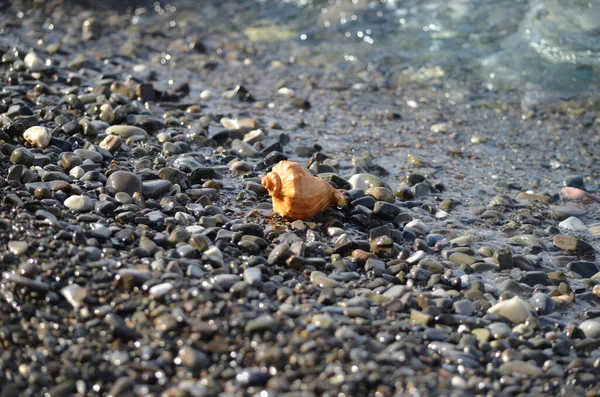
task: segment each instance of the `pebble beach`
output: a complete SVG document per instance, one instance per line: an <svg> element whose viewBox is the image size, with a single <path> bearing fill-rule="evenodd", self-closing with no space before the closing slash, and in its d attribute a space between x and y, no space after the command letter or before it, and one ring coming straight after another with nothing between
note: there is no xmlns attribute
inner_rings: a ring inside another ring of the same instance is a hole
<svg viewBox="0 0 600 397"><path fill-rule="evenodd" d="M14 1L0 10L0 396L312 397L395 396L592 396L600 394L600 189L600 110L595 89L566 94L541 90L487 89L444 76L436 66L394 73L357 63L341 64L322 62L323 53L277 22L248 25L248 13L269 5L247 2L209 2L201 7L193 3L49 1ZM261 179L283 160L298 162L344 195L344 207L332 206L308 220L285 219L273 211L273 202Z"/></svg>

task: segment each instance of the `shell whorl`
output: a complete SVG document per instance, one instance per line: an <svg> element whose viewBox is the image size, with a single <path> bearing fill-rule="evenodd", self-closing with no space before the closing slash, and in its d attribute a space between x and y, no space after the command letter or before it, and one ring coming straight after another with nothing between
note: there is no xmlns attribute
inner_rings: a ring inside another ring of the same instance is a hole
<svg viewBox="0 0 600 397"><path fill-rule="evenodd" d="M339 208L343 208L346 204L346 200L344 196L341 192L336 189L332 188L332 193L331 202L337 206Z"/></svg>
<svg viewBox="0 0 600 397"><path fill-rule="evenodd" d="M262 185L268 190L270 195L279 197L281 195L282 183L280 176L277 172L269 172L262 180Z"/></svg>

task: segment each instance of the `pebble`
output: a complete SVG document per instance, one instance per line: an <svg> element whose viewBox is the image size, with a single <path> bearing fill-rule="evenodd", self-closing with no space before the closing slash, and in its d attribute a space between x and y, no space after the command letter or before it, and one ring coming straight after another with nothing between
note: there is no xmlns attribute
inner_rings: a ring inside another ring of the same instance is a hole
<svg viewBox="0 0 600 397"><path fill-rule="evenodd" d="M455 313L467 316L472 316L475 310L474 306L472 302L466 299L462 299L464 300L455 301L453 305Z"/></svg>
<svg viewBox="0 0 600 397"><path fill-rule="evenodd" d="M74 210L74 211L85 212L92 210L94 208L94 204L91 198L81 195L76 195L68 197L64 202L64 205L68 208Z"/></svg>
<svg viewBox="0 0 600 397"><path fill-rule="evenodd" d="M8 250L17 256L20 256L27 252L29 245L26 241L17 241L13 240L8 242Z"/></svg>
<svg viewBox="0 0 600 397"><path fill-rule="evenodd" d="M155 285L149 289L149 295L155 298L159 298L167 294L174 288L173 284L166 282L168 283L163 283Z"/></svg>
<svg viewBox="0 0 600 397"><path fill-rule="evenodd" d="M183 346L178 352L177 356L174 360L175 365L180 365L193 370L199 370L204 369L209 367L211 362L210 359L204 352L197 350L190 346Z"/></svg>
<svg viewBox="0 0 600 397"><path fill-rule="evenodd" d="M132 196L135 193L141 193L143 187L141 179L136 175L130 172L124 171L116 171L107 178L106 185L107 190L111 193L123 192L127 193Z"/></svg>
<svg viewBox="0 0 600 397"><path fill-rule="evenodd" d="M35 158L34 154L30 151L24 148L17 148L11 153L10 160L13 164L21 164L27 167L32 165Z"/></svg>
<svg viewBox="0 0 600 397"><path fill-rule="evenodd" d="M262 283L262 272L260 268L256 267L251 267L253 268L248 268L244 270L243 277L244 279L250 286L255 287L260 286Z"/></svg>
<svg viewBox="0 0 600 397"><path fill-rule="evenodd" d="M73 169L73 168L81 166L83 163L83 159L74 153L70 152L64 152L62 155L61 160L61 164L64 169L68 171ZM81 168L82 170L83 172L83 168Z"/></svg>
<svg viewBox="0 0 600 397"><path fill-rule="evenodd" d="M497 340L505 339L511 335L511 329L507 324L500 322L496 322L491 324L488 326L489 333L490 331L490 336Z"/></svg>
<svg viewBox="0 0 600 397"><path fill-rule="evenodd" d="M583 332L586 337L591 338L600 338L600 319L595 318L593 319L586 320L581 323L578 328Z"/></svg>
<svg viewBox="0 0 600 397"><path fill-rule="evenodd" d="M246 10L233 25L222 24L243 7L233 1L221 14L207 11L205 19L191 9L156 3L151 11L125 18L109 7L93 18L77 8L52 13L52 26L38 22L32 10L16 23L6 23L19 9L11 3L0 17L17 45L5 45L1 54L4 71L0 105L0 202L4 210L0 215L3 308L0 335L3 348L1 382L3 395L260 395L343 395L462 394L501 395L569 393L584 395L597 383L599 327L600 267L596 259L596 203L561 191L561 176L539 177L549 171L581 170L593 163L595 146L581 138L597 118L589 104L573 102L569 117L543 119L549 130L570 128L560 143L574 150L522 162L531 149L513 151L488 138L500 118L521 120L521 108L503 103L500 89L472 96L450 86L439 91L437 78L421 90L402 83L407 77L444 74L433 67L405 72L399 83L414 110L398 115L407 101L393 101L397 83L372 71L358 71L360 83L350 82L352 96L335 87L348 87L348 77L333 65L302 67L270 57L254 36L282 39L295 35L282 24L245 25ZM272 201L259 179L287 156L303 158L308 169L339 188L350 204L329 210L309 222L271 218ZM563 184L577 190L598 185L595 172L564 177ZM220 91L229 86L225 100L203 90L200 105L191 99L198 80ZM532 115L565 114L542 103ZM341 146L326 136L353 129ZM240 65L255 86L238 86ZM460 103L449 112L438 106L449 98ZM482 120L464 119L473 104ZM170 64L185 69L185 73L167 73ZM364 111L369 103L377 103L382 110ZM33 44L39 56L19 48ZM529 122L534 141L540 128ZM134 34L127 34L130 22L137 21ZM112 57L106 43L118 43ZM154 34L170 23L168 34ZM508 161L494 161L506 151ZM296 80L289 73L303 69Z"/></svg>
<svg viewBox="0 0 600 397"><path fill-rule="evenodd" d="M99 146L104 149L112 153L118 152L123 144L123 140L120 136L112 135L108 135L100 142Z"/></svg>
<svg viewBox="0 0 600 397"><path fill-rule="evenodd" d="M506 375L521 374L536 378L543 376L543 370L540 368L528 362L516 360L504 363L499 366L498 370L502 375Z"/></svg>
<svg viewBox="0 0 600 397"><path fill-rule="evenodd" d="M165 180L159 179L161 180L156 180L144 181L142 184L142 193L144 197L149 197L154 198L159 197L170 190L171 186L173 186L172 182ZM120 190L126 193L133 194L130 189L129 191L125 190ZM118 188L113 188L116 190Z"/></svg>
<svg viewBox="0 0 600 397"><path fill-rule="evenodd" d="M568 230L580 232L587 231L588 227L578 218L571 216L558 224L558 227L565 230Z"/></svg>
<svg viewBox="0 0 600 397"><path fill-rule="evenodd" d="M51 138L51 134L48 128L41 126L35 126L27 129L23 134L23 138L29 143L33 146L40 148L44 148L48 146Z"/></svg>
<svg viewBox="0 0 600 397"><path fill-rule="evenodd" d="M39 55L32 51L25 55L24 60L25 67L32 72L42 72L46 70L46 66L45 62Z"/></svg>
<svg viewBox="0 0 600 397"><path fill-rule="evenodd" d="M250 333L261 332L268 331L275 332L281 327L281 323L276 319L269 315L263 315L251 320L247 323L245 328L245 332Z"/></svg>
<svg viewBox="0 0 600 397"><path fill-rule="evenodd" d="M61 289L61 293L66 300L72 305L75 310L79 309L82 305L87 295L87 289L76 284L72 284Z"/></svg>
<svg viewBox="0 0 600 397"><path fill-rule="evenodd" d="M106 129L107 134L119 136L121 138L126 140L126 139L134 137L141 137L147 139L149 134L143 129L139 127L128 125L113 125Z"/></svg>
<svg viewBox="0 0 600 397"><path fill-rule="evenodd" d="M503 317L514 323L521 323L525 322L527 318L533 315L532 310L528 303L516 295L514 298L503 301L497 303L488 309L488 313L495 314Z"/></svg>

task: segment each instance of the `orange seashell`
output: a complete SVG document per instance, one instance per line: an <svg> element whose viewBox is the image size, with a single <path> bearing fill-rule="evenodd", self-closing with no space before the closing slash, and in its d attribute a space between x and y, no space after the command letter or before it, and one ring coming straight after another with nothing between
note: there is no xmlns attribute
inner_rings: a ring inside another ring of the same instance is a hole
<svg viewBox="0 0 600 397"><path fill-rule="evenodd" d="M262 184L268 191L273 201L273 210L281 216L295 220L304 220L309 219L328 208L332 203L341 208L347 203L342 193L335 189L326 180L314 176L305 168L296 162L286 161L280 161L262 180Z"/></svg>

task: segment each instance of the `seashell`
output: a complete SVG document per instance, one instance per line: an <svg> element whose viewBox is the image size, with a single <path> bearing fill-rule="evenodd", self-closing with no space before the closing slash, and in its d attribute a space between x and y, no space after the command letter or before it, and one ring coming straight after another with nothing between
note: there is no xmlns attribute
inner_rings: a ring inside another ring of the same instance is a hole
<svg viewBox="0 0 600 397"><path fill-rule="evenodd" d="M262 180L262 184L268 191L273 201L273 210L280 215L287 218L297 220L304 220L309 219L328 208L332 203L341 208L347 203L342 193L335 189L325 180L314 176L305 168L297 163L289 161L280 161Z"/></svg>

